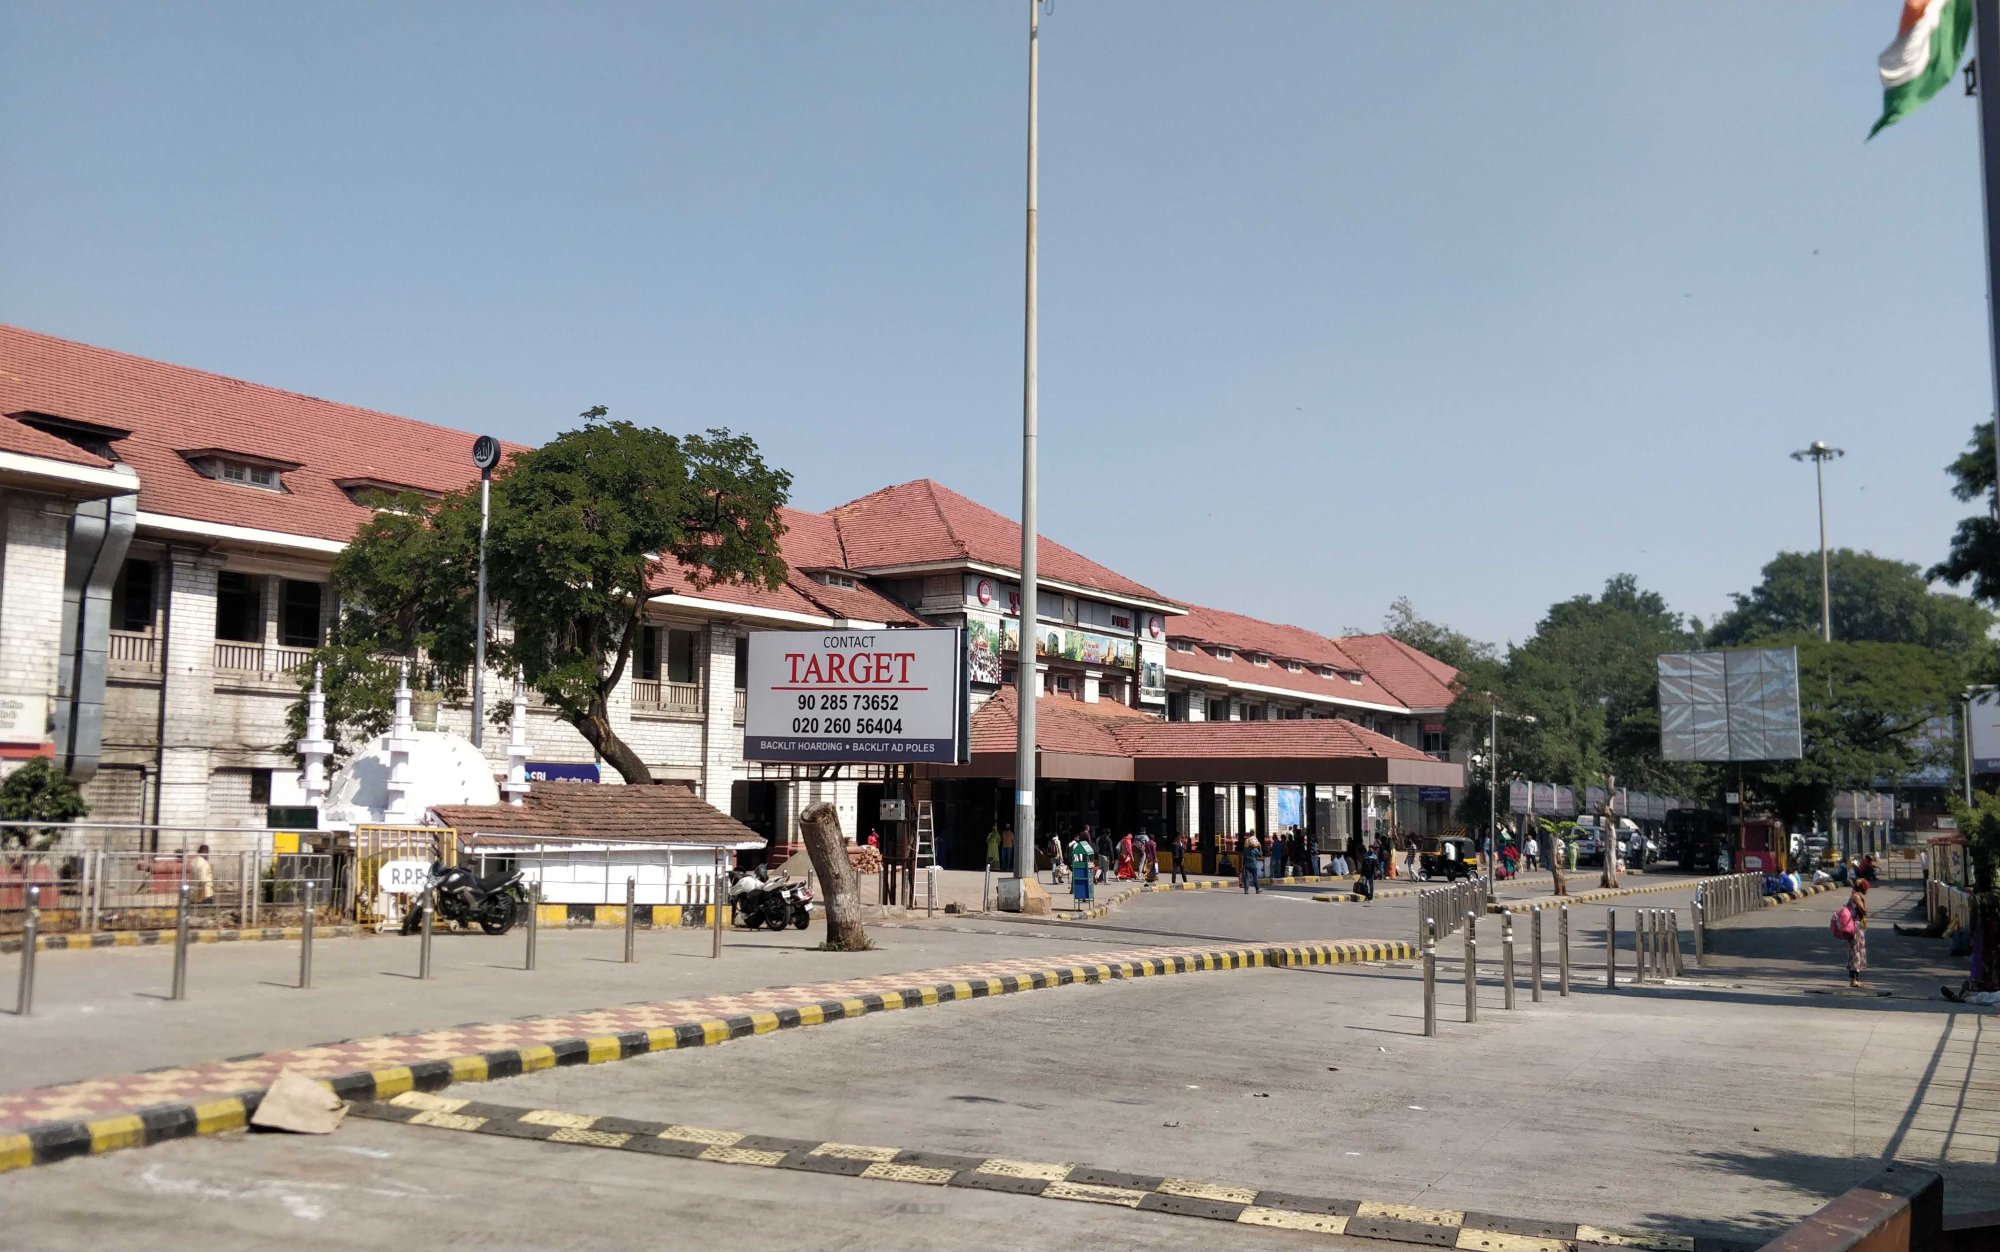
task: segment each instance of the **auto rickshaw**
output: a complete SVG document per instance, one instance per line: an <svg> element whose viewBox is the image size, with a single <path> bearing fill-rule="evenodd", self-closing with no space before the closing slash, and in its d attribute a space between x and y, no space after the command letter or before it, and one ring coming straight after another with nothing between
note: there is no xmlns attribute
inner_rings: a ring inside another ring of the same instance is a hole
<svg viewBox="0 0 2000 1252"><path fill-rule="evenodd" d="M1419 871L1422 878L1427 881L1435 877L1451 881L1459 878L1475 876L1478 872L1478 863L1472 840L1467 837L1452 836L1443 838L1427 837L1421 842L1419 848Z"/></svg>

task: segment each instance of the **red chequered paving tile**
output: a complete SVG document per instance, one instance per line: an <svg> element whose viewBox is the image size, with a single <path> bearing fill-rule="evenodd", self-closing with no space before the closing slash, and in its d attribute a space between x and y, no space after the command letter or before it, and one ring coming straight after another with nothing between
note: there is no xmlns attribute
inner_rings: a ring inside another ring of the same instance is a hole
<svg viewBox="0 0 2000 1252"><path fill-rule="evenodd" d="M1009 959L700 998L671 1000L568 1014L326 1044L0 1094L0 1132L16 1131L36 1123L94 1118L167 1102L197 1103L269 1086L283 1069L292 1068L317 1079L431 1061L441 1061L583 1037L604 1036L940 984L1077 966L1093 966L1214 951L1211 946L1138 948L1063 956Z"/></svg>

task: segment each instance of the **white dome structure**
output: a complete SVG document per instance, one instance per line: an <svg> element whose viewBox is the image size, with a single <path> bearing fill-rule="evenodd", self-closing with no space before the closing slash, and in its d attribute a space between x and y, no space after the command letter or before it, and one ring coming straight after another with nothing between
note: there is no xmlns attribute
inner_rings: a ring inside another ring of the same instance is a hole
<svg viewBox="0 0 2000 1252"><path fill-rule="evenodd" d="M324 824L331 827L367 823L419 823L430 808L437 805L485 805L499 803L500 792L491 763L467 739L443 732L410 730L399 741L408 751L408 783L402 804L391 813L392 733L370 741L333 775L322 815Z"/></svg>

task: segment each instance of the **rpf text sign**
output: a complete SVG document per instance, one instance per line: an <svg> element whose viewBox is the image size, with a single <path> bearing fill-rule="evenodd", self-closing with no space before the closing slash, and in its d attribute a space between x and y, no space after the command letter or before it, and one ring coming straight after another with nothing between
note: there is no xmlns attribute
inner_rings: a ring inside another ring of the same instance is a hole
<svg viewBox="0 0 2000 1252"><path fill-rule="evenodd" d="M959 630L940 628L854 631L754 632L749 636L745 710L745 759L768 761L955 763L959 758L966 694L963 637Z"/></svg>

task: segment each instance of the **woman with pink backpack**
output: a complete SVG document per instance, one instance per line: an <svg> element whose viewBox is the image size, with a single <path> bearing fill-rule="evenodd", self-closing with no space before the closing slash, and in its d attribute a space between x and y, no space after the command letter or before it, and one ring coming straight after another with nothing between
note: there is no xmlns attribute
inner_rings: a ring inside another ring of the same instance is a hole
<svg viewBox="0 0 2000 1252"><path fill-rule="evenodd" d="M1858 878L1846 903L1834 915L1830 927L1834 935L1847 943L1849 950L1847 969L1851 988L1863 988L1861 978L1867 967L1866 930L1868 881Z"/></svg>

